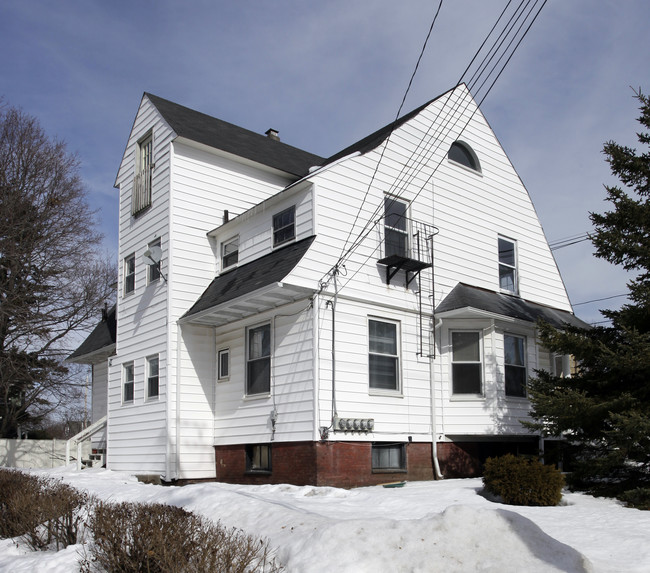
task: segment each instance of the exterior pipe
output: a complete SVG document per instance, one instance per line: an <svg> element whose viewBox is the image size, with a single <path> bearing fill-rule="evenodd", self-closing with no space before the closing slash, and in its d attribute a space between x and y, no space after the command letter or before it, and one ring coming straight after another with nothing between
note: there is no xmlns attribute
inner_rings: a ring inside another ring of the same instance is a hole
<svg viewBox="0 0 650 573"><path fill-rule="evenodd" d="M436 413L435 390L434 361L433 355L429 357L430 368L431 415L432 435L432 457L434 469L434 475L436 479L444 479L440 469L437 450L437 438L436 434L437 424ZM441 323L441 320L432 327L435 329L439 327Z"/></svg>

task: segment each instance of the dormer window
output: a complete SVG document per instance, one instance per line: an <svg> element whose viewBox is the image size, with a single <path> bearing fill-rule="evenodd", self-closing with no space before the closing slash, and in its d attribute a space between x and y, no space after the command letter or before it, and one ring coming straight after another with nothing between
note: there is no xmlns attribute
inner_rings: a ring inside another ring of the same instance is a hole
<svg viewBox="0 0 650 573"><path fill-rule="evenodd" d="M273 216L273 246L275 247L287 242L295 239L295 206L293 206Z"/></svg>
<svg viewBox="0 0 650 573"><path fill-rule="evenodd" d="M471 147L467 144L461 141L455 141L451 146L448 152L448 159L467 168L480 173L481 169L479 161L477 156Z"/></svg>
<svg viewBox="0 0 650 573"><path fill-rule="evenodd" d="M239 236L236 236L223 242L221 246L221 264L222 270L232 267L238 263L239 240Z"/></svg>
<svg viewBox="0 0 650 573"><path fill-rule="evenodd" d="M138 142L137 146L136 169L133 186L132 199L132 215L136 215L151 205L152 180L153 158L153 138L151 132Z"/></svg>

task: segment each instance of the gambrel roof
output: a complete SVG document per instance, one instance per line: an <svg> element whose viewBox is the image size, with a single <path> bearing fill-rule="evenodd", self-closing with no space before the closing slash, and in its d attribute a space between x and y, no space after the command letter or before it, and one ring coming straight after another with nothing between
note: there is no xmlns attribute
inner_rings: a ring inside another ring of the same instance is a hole
<svg viewBox="0 0 650 573"><path fill-rule="evenodd" d="M174 132L179 136L279 170L299 177L308 173L311 167L320 165L324 162L323 158L268 137L240 127L151 94L145 93L146 97L151 101Z"/></svg>

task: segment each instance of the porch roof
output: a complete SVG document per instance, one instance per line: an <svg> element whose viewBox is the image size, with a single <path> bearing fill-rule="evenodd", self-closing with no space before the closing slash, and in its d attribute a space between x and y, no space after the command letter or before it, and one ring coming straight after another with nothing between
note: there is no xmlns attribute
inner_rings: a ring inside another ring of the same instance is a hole
<svg viewBox="0 0 650 573"><path fill-rule="evenodd" d="M181 322L218 326L244 318L309 296L315 290L288 284L282 282L307 252L316 237L312 236L276 250L268 254L216 277L195 303L181 318Z"/></svg>
<svg viewBox="0 0 650 573"><path fill-rule="evenodd" d="M458 283L436 308L436 315L441 318L459 316L461 312L487 313L536 323L540 318L557 328L561 328L566 324L581 328L589 328L589 325L570 312L531 302L516 296L491 291L462 283Z"/></svg>
<svg viewBox="0 0 650 573"><path fill-rule="evenodd" d="M102 319L88 336L81 344L66 360L67 362L85 364L92 364L106 358L114 353L116 340L116 305L106 312Z"/></svg>

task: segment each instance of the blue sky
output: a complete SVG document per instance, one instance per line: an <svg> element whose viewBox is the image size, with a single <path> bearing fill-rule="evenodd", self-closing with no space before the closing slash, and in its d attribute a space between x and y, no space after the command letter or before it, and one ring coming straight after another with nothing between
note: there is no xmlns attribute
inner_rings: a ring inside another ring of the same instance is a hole
<svg viewBox="0 0 650 573"><path fill-rule="evenodd" d="M284 142L327 157L393 120L439 2L432 0L324 0L318 3L301 0L178 1L4 0L0 6L0 93L6 101L37 117L48 134L63 139L82 161L82 172L109 251L117 252L117 191L112 187L130 128L144 90L258 132L276 128ZM649 42L650 4L645 0L550 0L481 108L530 193L550 242L589 231L588 212L605 210L603 183L613 182L601 152L604 141L613 140L636 147L638 105L630 86L650 92ZM454 86L507 2L503 0L445 0L403 111L409 111ZM591 243L583 242L554 252L573 303L625 293L625 273L592 257ZM615 306L624 300L620 298L595 304L575 306L576 314L588 320L599 320L597 309Z"/></svg>

